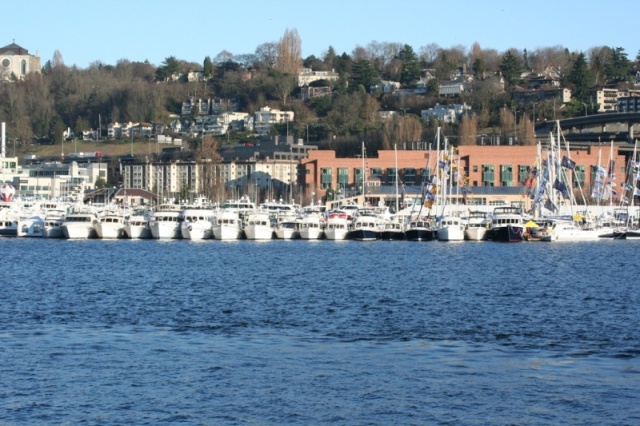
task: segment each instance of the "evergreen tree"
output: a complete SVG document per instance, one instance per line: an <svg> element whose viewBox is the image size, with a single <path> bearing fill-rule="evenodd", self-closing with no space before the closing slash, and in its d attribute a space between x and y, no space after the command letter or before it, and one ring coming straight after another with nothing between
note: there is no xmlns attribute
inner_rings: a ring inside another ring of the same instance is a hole
<svg viewBox="0 0 640 426"><path fill-rule="evenodd" d="M409 85L414 83L420 79L421 67L417 56L410 45L405 44L403 48L398 53L396 58L402 62L402 69L400 75L400 83L404 85Z"/></svg>
<svg viewBox="0 0 640 426"><path fill-rule="evenodd" d="M584 53L580 53L574 62L572 68L568 77L568 81L571 85L573 90L573 95L575 99L581 102L587 102L589 97L589 90L594 82L594 77L591 73L588 66Z"/></svg>
<svg viewBox="0 0 640 426"><path fill-rule="evenodd" d="M618 47L611 49L611 56L605 65L605 71L608 81L625 81L627 78L629 73L630 63L624 50L624 48Z"/></svg>
<svg viewBox="0 0 640 426"><path fill-rule="evenodd" d="M503 56L501 66L500 64L500 69L503 75L504 79L508 86L512 86L519 80L522 67L520 59L514 55L511 51L507 51L507 53Z"/></svg>
<svg viewBox="0 0 640 426"><path fill-rule="evenodd" d="M211 58L208 56L206 56L203 63L203 74L205 78L209 78L213 76L213 66Z"/></svg>
<svg viewBox="0 0 640 426"><path fill-rule="evenodd" d="M364 59L360 59L353 62L351 69L351 76L349 80L349 87L351 92L357 90L360 85L368 91L371 86L375 84L377 76L373 67L369 61Z"/></svg>

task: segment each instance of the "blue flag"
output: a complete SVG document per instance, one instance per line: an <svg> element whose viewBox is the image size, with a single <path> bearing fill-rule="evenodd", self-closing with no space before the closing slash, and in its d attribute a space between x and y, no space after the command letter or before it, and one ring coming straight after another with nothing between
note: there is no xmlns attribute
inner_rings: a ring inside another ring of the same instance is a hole
<svg viewBox="0 0 640 426"><path fill-rule="evenodd" d="M566 156L563 156L561 163L562 167L573 170L574 169L576 164L575 161L572 160Z"/></svg>

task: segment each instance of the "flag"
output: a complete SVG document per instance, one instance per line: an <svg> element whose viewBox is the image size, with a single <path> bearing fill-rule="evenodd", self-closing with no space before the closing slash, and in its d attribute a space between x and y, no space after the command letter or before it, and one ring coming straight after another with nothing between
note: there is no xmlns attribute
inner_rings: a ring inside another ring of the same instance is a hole
<svg viewBox="0 0 640 426"><path fill-rule="evenodd" d="M429 201L434 201L435 199L435 198L434 194L429 191L427 191L426 195L426 199Z"/></svg>
<svg viewBox="0 0 640 426"><path fill-rule="evenodd" d="M558 209L550 199L547 199L544 204L544 207L548 210L552 212L554 212Z"/></svg>
<svg viewBox="0 0 640 426"><path fill-rule="evenodd" d="M640 167L640 162L637 162L633 160L630 163L631 168L635 170L638 170Z"/></svg>
<svg viewBox="0 0 640 426"><path fill-rule="evenodd" d="M566 185L562 182L557 179L554 183L553 188L557 190L562 194L565 199L569 199L570 197L568 189Z"/></svg>
<svg viewBox="0 0 640 426"><path fill-rule="evenodd" d="M640 196L640 189L636 188L634 188L634 190L633 195L636 196Z"/></svg>
<svg viewBox="0 0 640 426"><path fill-rule="evenodd" d="M562 167L573 170L574 169L576 164L575 161L572 160L566 156L563 156L561 163Z"/></svg>
<svg viewBox="0 0 640 426"><path fill-rule="evenodd" d="M598 165L596 171L596 177L604 179L605 175L606 177L607 172L602 166Z"/></svg>
<svg viewBox="0 0 640 426"><path fill-rule="evenodd" d="M633 186L626 182L625 181L622 185L626 192L627 191L631 191L635 188Z"/></svg>
<svg viewBox="0 0 640 426"><path fill-rule="evenodd" d="M447 171L449 170L449 168L446 161L442 160L440 160L439 163L439 167L444 170Z"/></svg>
<svg viewBox="0 0 640 426"><path fill-rule="evenodd" d="M523 185L527 188L532 188L534 182L534 178L531 176L530 176L524 180Z"/></svg>
<svg viewBox="0 0 640 426"><path fill-rule="evenodd" d="M624 196L621 198L621 202L627 204L629 203L629 201L628 197Z"/></svg>

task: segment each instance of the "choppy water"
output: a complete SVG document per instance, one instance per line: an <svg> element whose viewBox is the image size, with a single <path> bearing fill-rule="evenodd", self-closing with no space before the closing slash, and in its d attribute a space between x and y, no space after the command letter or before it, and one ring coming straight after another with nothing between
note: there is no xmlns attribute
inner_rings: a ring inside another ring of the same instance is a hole
<svg viewBox="0 0 640 426"><path fill-rule="evenodd" d="M0 301L0 424L329 424L630 424L640 424L640 292L638 259L640 241L601 241L593 243L449 243L293 241L239 242L31 240L0 238L2 289Z"/></svg>

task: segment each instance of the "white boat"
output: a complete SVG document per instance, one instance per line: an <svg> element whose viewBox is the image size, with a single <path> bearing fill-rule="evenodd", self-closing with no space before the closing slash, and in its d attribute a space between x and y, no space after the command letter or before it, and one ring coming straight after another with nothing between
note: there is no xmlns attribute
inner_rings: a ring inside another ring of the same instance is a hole
<svg viewBox="0 0 640 426"><path fill-rule="evenodd" d="M34 214L28 217L19 219L17 227L17 237L44 237L63 238L63 233L60 227L62 223L66 213L63 205L53 202L43 202L33 206ZM54 232L55 236L51 236L49 230L52 228L56 228Z"/></svg>
<svg viewBox="0 0 640 426"><path fill-rule="evenodd" d="M70 239L81 239L96 238L97 236L94 226L98 221L97 215L90 209L77 208L66 216L61 226L65 238Z"/></svg>
<svg viewBox="0 0 640 426"><path fill-rule="evenodd" d="M109 211L100 216L99 221L94 226L98 238L103 239L112 239L123 238L124 236L125 217L124 212L119 212Z"/></svg>
<svg viewBox="0 0 640 426"><path fill-rule="evenodd" d="M59 213L61 214L56 214L56 212L50 212L45 218L44 222L43 235L44 238L64 238L65 236L62 226L64 224L65 216L64 212Z"/></svg>
<svg viewBox="0 0 640 426"><path fill-rule="evenodd" d="M324 232L326 240L343 240L347 239L350 227L351 221L347 212L339 211L337 212L330 212L326 223Z"/></svg>
<svg viewBox="0 0 640 426"><path fill-rule="evenodd" d="M245 234L243 228L243 218L250 212L256 210L255 204L249 200L245 195L237 200L228 200L221 206L214 223L213 228L214 238L218 240L235 240L244 238Z"/></svg>
<svg viewBox="0 0 640 426"><path fill-rule="evenodd" d="M431 222L428 218L424 217L415 217L409 223L405 230L405 239L411 241L430 241L434 240L434 228Z"/></svg>
<svg viewBox="0 0 640 426"><path fill-rule="evenodd" d="M472 241L483 241L487 239L487 225L489 221L485 212L479 211L470 211L467 219L464 232L464 239Z"/></svg>
<svg viewBox="0 0 640 426"><path fill-rule="evenodd" d="M242 222L239 213L234 210L223 210L217 215L215 223L213 226L213 230L214 238L218 240L237 240L243 238L244 233L242 227Z"/></svg>
<svg viewBox="0 0 640 426"><path fill-rule="evenodd" d="M151 233L153 239L178 239L182 238L181 229L181 225L179 221L180 213L182 209L179 205L169 204L165 205L161 205L153 214L149 222L149 226Z"/></svg>
<svg viewBox="0 0 640 426"><path fill-rule="evenodd" d="M277 216L277 221L274 227L274 232L277 239L295 239L299 238L299 235L296 222L296 215L288 213L286 214Z"/></svg>
<svg viewBox="0 0 640 426"><path fill-rule="evenodd" d="M554 220L550 227L547 228L548 234L539 239L546 242L555 241L592 241L599 240L601 236L605 234L608 230L595 228L593 229L586 229L571 220Z"/></svg>
<svg viewBox="0 0 640 426"><path fill-rule="evenodd" d="M187 208L181 212L182 219L181 224L182 239L194 240L211 239L213 238L213 227L215 219L214 210L211 208Z"/></svg>
<svg viewBox="0 0 640 426"><path fill-rule="evenodd" d="M150 212L140 210L134 212L125 220L124 231L125 237L131 239L150 239L152 236L149 224L150 216Z"/></svg>
<svg viewBox="0 0 640 426"><path fill-rule="evenodd" d="M314 212L305 214L300 217L296 221L300 239L309 240L316 240L324 237L324 217L319 213Z"/></svg>
<svg viewBox="0 0 640 426"><path fill-rule="evenodd" d="M18 219L16 233L17 237L40 237L40 238L44 236L44 224L45 218L44 214L38 214L22 219Z"/></svg>
<svg viewBox="0 0 640 426"><path fill-rule="evenodd" d="M267 240L273 238L273 229L269 213L260 211L249 213L244 223L244 232L247 240Z"/></svg>
<svg viewBox="0 0 640 426"><path fill-rule="evenodd" d="M373 209L365 208L359 210L358 215L354 218L347 238L359 241L372 241L380 238L381 234L384 229L384 219L375 213Z"/></svg>
<svg viewBox="0 0 640 426"><path fill-rule="evenodd" d="M437 239L440 241L464 241L464 232L465 226L462 221L460 217L452 216L444 216L438 223L436 230Z"/></svg>
<svg viewBox="0 0 640 426"><path fill-rule="evenodd" d="M381 235L381 240L403 240L405 237L405 217L397 215L385 221L384 229Z"/></svg>

